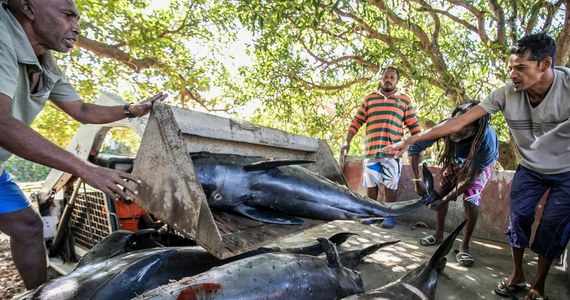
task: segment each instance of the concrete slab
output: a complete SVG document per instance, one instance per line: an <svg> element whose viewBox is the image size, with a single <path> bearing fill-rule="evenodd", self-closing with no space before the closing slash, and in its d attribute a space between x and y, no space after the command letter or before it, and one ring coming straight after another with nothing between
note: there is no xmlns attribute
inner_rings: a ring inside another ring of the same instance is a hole
<svg viewBox="0 0 570 300"><path fill-rule="evenodd" d="M370 290L384 285L397 279L429 259L437 247L424 247L419 245L420 238L433 233L433 229L417 228L412 230L410 225L396 220L396 226L392 229L382 229L378 224L364 225L356 221L336 221L325 224L287 238L275 245L282 247L293 247L301 244L312 243L317 237L322 236L328 237L336 233L346 231L361 234L357 237L351 237L339 250L349 250L363 248L372 244L400 239L399 243L381 250L367 258L357 269L361 272L366 290ZM471 252L475 260L475 265L470 268L462 267L457 264L453 253L448 254L448 262L443 276L440 276L435 299L459 299L463 300L478 299L505 299L494 294L493 290L498 282L509 276L512 268L510 248L507 244L477 238L471 242ZM560 261L555 261L550 271L546 284L546 292L550 299L570 299L570 283ZM527 249L524 259L525 274L528 281L532 280L536 269L537 257L533 252ZM460 235L456 241L454 249L459 246ZM522 298L525 294L525 290L516 295Z"/></svg>

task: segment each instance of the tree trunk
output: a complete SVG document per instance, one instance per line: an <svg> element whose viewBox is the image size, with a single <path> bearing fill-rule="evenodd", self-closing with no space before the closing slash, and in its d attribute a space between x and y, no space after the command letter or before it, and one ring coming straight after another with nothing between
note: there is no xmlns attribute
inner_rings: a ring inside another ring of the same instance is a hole
<svg viewBox="0 0 570 300"><path fill-rule="evenodd" d="M519 156L517 151L516 146L513 141L512 136L508 142L499 142L499 156L498 163L502 166L504 170L516 170L519 163Z"/></svg>

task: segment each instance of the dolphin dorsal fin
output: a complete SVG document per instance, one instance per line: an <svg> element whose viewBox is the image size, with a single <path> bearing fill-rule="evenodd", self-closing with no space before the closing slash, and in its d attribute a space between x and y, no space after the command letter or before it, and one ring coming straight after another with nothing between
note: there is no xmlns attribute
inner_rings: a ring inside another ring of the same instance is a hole
<svg viewBox="0 0 570 300"><path fill-rule="evenodd" d="M449 254L456 238L463 228L465 223L469 220L465 219L459 223L455 228L448 236L440 245L434 253L428 263L426 268L432 268L436 266L443 258Z"/></svg>
<svg viewBox="0 0 570 300"><path fill-rule="evenodd" d="M316 238L323 249L326 255L327 261L328 266L332 268L338 268L342 267L342 264L340 260L340 257L337 251L336 247L331 241L326 238L322 237Z"/></svg>
<svg viewBox="0 0 570 300"><path fill-rule="evenodd" d="M384 243L380 243L374 244L358 251L358 257L361 259L365 257L374 253L380 249L397 243L401 241L402 240L396 240L387 242Z"/></svg>
<svg viewBox="0 0 570 300"><path fill-rule="evenodd" d="M313 163L316 161L312 160L303 160L283 159L274 159L276 160L271 160L255 162L244 166L243 169L246 171L260 171L275 168L280 166L295 165Z"/></svg>
<svg viewBox="0 0 570 300"><path fill-rule="evenodd" d="M434 188L434 180L433 175L430 171L426 163L424 162L422 165L422 171L423 181L426 187L427 192L430 193Z"/></svg>

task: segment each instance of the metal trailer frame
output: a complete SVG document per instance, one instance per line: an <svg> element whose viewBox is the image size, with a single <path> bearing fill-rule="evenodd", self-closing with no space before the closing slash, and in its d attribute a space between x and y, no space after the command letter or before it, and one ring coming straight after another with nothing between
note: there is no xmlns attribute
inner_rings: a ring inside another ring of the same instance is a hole
<svg viewBox="0 0 570 300"><path fill-rule="evenodd" d="M323 140L294 134L233 119L167 105L156 102L149 117L130 119L104 125L83 125L66 149L86 160L92 148L99 149L107 132L114 127L129 127L142 137L140 147L134 162L133 174L142 180L138 195L131 195L140 206L175 229L180 234L193 240L212 254L219 258L231 257L277 241L285 237L327 222L327 221L302 218L305 223L298 225L280 225L263 223L233 214L210 211L205 194L195 173L190 153L197 152L206 152L256 156L278 159L304 159L315 160L315 164L303 165L308 169L337 183L348 186L346 181L327 143ZM48 176L40 191L40 203L49 195L65 186L72 176L54 169ZM116 95L104 92L95 103L105 105L119 105L127 103Z"/></svg>
<svg viewBox="0 0 570 300"><path fill-rule="evenodd" d="M347 185L329 147L324 141L232 119L166 105L156 102L146 127L134 165L133 174L142 179L137 200L139 204L186 236L193 238L200 245L219 258L234 256L270 243L287 236L325 222L321 220L304 219L304 225L279 225L257 222L243 217L225 214L216 217L208 207L206 198L194 169L189 153L201 151L283 159L310 159L317 162L307 168L334 181Z"/></svg>

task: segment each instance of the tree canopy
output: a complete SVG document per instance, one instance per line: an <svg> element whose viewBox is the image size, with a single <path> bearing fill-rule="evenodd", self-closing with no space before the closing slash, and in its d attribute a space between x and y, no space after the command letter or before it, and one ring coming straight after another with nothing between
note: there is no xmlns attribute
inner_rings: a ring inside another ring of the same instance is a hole
<svg viewBox="0 0 570 300"><path fill-rule="evenodd" d="M567 65L570 50L567 1L474 1L460 0L438 1L428 0L388 1L297 0L283 1L247 0L222 1L218 0L124 1L75 0L80 11L83 34L72 54L59 54L60 65L85 100L90 101L102 90L110 90L133 102L162 90L171 94L166 103L216 113L224 113L248 119L258 124L324 139L337 152L343 141L350 121L365 95L377 89L380 71L387 66L396 66L400 71L400 89L412 97L424 127L428 127L449 115L455 105L466 98L480 99L509 79L506 64L508 46L527 33L545 32L556 38L559 46L556 65ZM61 145L68 140L73 130L70 121L51 108L33 126ZM493 117L493 123L501 135L501 165L505 168L513 168L515 153L502 117ZM360 154L361 149L358 137L353 140L352 155ZM238 38L244 33L251 37L244 45ZM245 47L243 52L235 50L241 42ZM254 113L244 114L249 109Z"/></svg>

